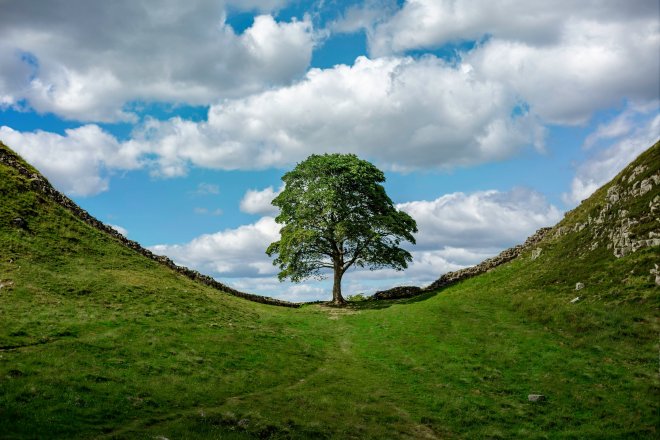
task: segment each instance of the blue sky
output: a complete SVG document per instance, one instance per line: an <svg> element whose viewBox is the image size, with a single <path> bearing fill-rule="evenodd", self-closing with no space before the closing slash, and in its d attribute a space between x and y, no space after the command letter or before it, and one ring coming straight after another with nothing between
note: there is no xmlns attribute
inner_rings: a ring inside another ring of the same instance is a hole
<svg viewBox="0 0 660 440"><path fill-rule="evenodd" d="M280 188L280 176L312 153L353 152L386 170L386 189L395 203L415 217L420 228L410 268L404 272L355 270L345 277L344 290L348 295L404 284L428 284L445 272L473 264L523 240L539 227L551 225L660 137L660 14L658 1L542 2L511 0L505 3L443 0L299 1L273 0L163 1L9 0L0 5L0 139L40 169L54 185L99 219L118 228L131 239L243 290L294 300L328 299L328 282L280 283L264 249L279 236L270 201Z"/></svg>

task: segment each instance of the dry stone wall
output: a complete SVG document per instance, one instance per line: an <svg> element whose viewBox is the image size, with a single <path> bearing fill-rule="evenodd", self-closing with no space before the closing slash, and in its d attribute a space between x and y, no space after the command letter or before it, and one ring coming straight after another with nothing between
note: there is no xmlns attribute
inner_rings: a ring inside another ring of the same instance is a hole
<svg viewBox="0 0 660 440"><path fill-rule="evenodd" d="M149 250L144 248L138 243L125 237L114 229L96 219L76 204L70 199L58 191L40 174L24 166L21 159L4 147L0 145L0 163L13 168L22 175L29 179L32 189L42 194L61 206L70 211L73 215L89 225L111 236L122 244L138 253L167 267L195 281L241 298L260 303L293 308L300 307L300 303L294 303L272 298L239 291L217 281L211 277L189 268L177 265L168 257L157 255Z"/></svg>
<svg viewBox="0 0 660 440"><path fill-rule="evenodd" d="M515 259L525 251L530 249L542 240L552 228L541 228L526 240L524 244L515 246L505 250L495 257L487 259L475 266L444 274L437 280L428 286L423 288L412 286L402 286L377 292L372 297L377 300L386 299L394 299L409 298L417 295L453 285L461 281L484 273L496 267Z"/></svg>

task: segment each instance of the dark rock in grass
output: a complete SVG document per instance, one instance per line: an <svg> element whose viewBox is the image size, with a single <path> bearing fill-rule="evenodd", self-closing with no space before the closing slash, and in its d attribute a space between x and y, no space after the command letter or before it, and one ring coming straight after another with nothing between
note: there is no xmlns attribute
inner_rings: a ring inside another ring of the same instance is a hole
<svg viewBox="0 0 660 440"><path fill-rule="evenodd" d="M8 376L14 378L20 377L24 376L24 373L22 371L15 369L13 369L8 371Z"/></svg>
<svg viewBox="0 0 660 440"><path fill-rule="evenodd" d="M417 295L421 292L421 288L417 286L401 286L377 292L372 297L379 300L384 299L390 299L409 298Z"/></svg>
<svg viewBox="0 0 660 440"><path fill-rule="evenodd" d="M547 400L546 396L539 394L529 394L528 397L528 401L531 402L543 402Z"/></svg>
<svg viewBox="0 0 660 440"><path fill-rule="evenodd" d="M20 217L17 217L12 220L12 224L16 227L24 230L28 228L28 224L26 220Z"/></svg>

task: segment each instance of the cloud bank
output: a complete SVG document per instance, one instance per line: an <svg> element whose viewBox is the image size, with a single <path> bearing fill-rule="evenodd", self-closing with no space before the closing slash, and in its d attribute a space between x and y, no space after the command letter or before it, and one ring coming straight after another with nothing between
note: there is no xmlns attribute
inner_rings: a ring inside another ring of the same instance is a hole
<svg viewBox="0 0 660 440"><path fill-rule="evenodd" d="M135 101L154 101L204 105L222 98L240 96L277 85L287 84L304 73L310 62L314 41L309 20L278 22L269 14L258 15L251 26L239 35L226 22L226 8L269 11L282 5L282 1L257 2L189 0L185 2L120 0L110 2L79 0L57 0L51 1L24 0L3 2L0 18L0 103L9 104L25 103L39 112L51 112L68 119L98 122L136 120L130 108Z"/></svg>

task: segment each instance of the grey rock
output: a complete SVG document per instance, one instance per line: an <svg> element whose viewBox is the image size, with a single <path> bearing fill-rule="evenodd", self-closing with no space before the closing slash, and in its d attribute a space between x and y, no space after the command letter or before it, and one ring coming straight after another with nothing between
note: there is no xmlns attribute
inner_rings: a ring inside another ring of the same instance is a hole
<svg viewBox="0 0 660 440"><path fill-rule="evenodd" d="M249 419L242 419L238 421L237 426L242 427L240 428L245 428L249 425L250 421Z"/></svg>
<svg viewBox="0 0 660 440"><path fill-rule="evenodd" d="M580 299L580 297L576 297L569 302L571 303L575 303L579 301Z"/></svg>
<svg viewBox="0 0 660 440"><path fill-rule="evenodd" d="M541 248L537 248L533 250L532 251L531 256L531 260L536 260L540 255L542 251L542 249Z"/></svg>
<svg viewBox="0 0 660 440"><path fill-rule="evenodd" d="M529 394L528 397L528 401L531 402L542 402L547 400L546 396L541 394Z"/></svg>
<svg viewBox="0 0 660 440"><path fill-rule="evenodd" d="M576 291L583 289L586 286L581 282L577 282L575 288Z"/></svg>
<svg viewBox="0 0 660 440"><path fill-rule="evenodd" d="M655 275L655 284L660 286L660 269L658 265L659 264L654 264L655 267L654 268L650 270L651 275Z"/></svg>
<svg viewBox="0 0 660 440"><path fill-rule="evenodd" d="M27 229L28 228L28 224L26 220L20 217L17 217L12 220L12 224L16 227L23 229Z"/></svg>

